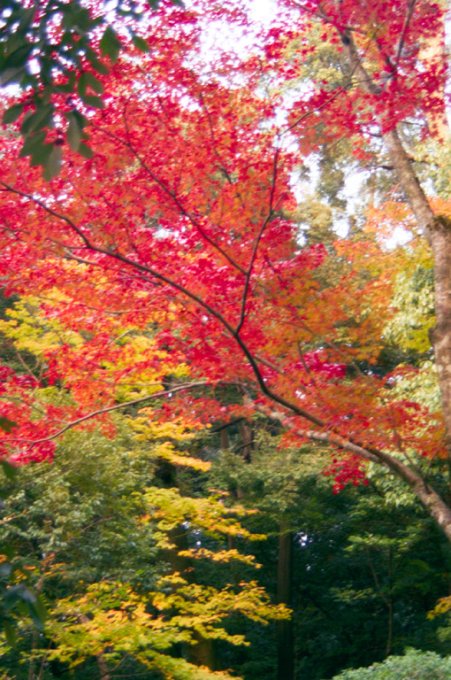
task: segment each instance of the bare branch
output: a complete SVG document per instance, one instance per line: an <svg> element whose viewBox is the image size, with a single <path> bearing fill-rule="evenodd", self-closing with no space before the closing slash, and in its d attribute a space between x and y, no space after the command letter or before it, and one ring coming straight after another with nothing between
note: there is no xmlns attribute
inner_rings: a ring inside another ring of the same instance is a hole
<svg viewBox="0 0 451 680"><path fill-rule="evenodd" d="M265 230L273 216L274 210L274 199L276 186L278 166L278 161L280 150L276 149L273 160L273 172L269 199L268 214L266 218L263 222L255 240L248 267L243 291L240 316L235 332L236 336L240 333L246 317L246 306L250 288L250 284L253 271L258 252L259 246Z"/></svg>
<svg viewBox="0 0 451 680"><path fill-rule="evenodd" d="M413 14L417 0L410 0L401 33L398 44L397 52L393 66L396 72L398 67L407 33Z"/></svg>
<svg viewBox="0 0 451 680"><path fill-rule="evenodd" d="M174 393L189 390L198 387L207 385L207 381L199 381L197 382L175 386L168 390L164 390L129 401L116 404L93 411L86 415L76 419L67 424L62 428L53 434L43 438L35 440L23 439L14 439L9 441L28 443L34 445L53 440L59 437L67 431L86 421L98 416L108 413L144 403L148 401L162 397L170 396Z"/></svg>

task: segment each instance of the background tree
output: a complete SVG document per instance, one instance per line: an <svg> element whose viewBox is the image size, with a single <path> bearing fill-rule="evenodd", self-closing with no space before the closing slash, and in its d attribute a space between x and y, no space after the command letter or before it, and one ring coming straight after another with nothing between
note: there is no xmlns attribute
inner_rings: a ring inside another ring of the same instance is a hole
<svg viewBox="0 0 451 680"><path fill-rule="evenodd" d="M449 653L449 642L446 638L446 613L439 619L429 620L427 614L442 592L447 592L450 554L446 540L416 505L413 495L387 474L374 466L367 486L351 485L337 494L328 478L321 474L329 452L305 446L301 456L298 449L279 449L279 436L265 434L263 424L250 463L244 464L238 452L227 451L212 468L215 477L233 496L239 488L241 501L261 511L247 520L256 532L264 528L269 535L266 542L256 546L256 557L263 564L261 576L268 589L276 593L278 565L281 559L280 544L280 523L283 518L290 533L292 560L289 574L291 591L293 651L292 655L293 677L319 679L333 676L338 668L364 666L410 647L434 650L445 655ZM241 672L247 677L275 677L263 665L262 655L256 642L257 657L245 660Z"/></svg>

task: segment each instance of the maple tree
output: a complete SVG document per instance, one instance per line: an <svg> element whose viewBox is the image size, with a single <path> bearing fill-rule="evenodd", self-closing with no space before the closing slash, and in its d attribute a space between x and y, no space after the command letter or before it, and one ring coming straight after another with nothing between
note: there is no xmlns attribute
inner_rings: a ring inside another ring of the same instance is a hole
<svg viewBox="0 0 451 680"><path fill-rule="evenodd" d="M203 46L205 27L216 22L241 31L248 18L238 3L227 8L211 2L189 11L164 4L149 22L147 39L152 48L146 56L130 51L104 75L95 75L106 91L105 108L89 118L94 157L84 161L69 149L63 171L48 184L20 158L18 137L8 132L1 140L2 152L13 160L1 176L2 271L7 293L37 296L41 312L60 337L41 350L48 366L42 376L19 374L3 367L1 414L12 430L2 434L4 456L21 463L51 456L57 435L98 415L108 429L107 413L128 404L167 398L156 410L164 420L182 414L196 423L263 414L284 424L288 441L312 440L343 452L331 464L338 486L364 478L365 463L379 463L406 482L449 538L451 534L451 509L415 465L415 456L447 457L445 432L451 432L451 369L449 204L435 213L422 189L403 140L403 122L413 120L423 136L442 134L444 63L442 52L443 12L437 3L421 3L286 1L262 44L257 38L254 51L222 51L207 58ZM320 242L303 247L297 240L295 174L301 155L308 157L326 143L332 146L344 137L351 141L356 162L369 164L383 145L415 220L428 235L434 257L436 327L433 341L442 397L443 417L414 401L393 397L392 387L404 369L378 378L371 370L382 348L381 337L389 316L397 254L385 251L374 239L342 239L332 246L345 263L332 281L320 277L332 255ZM341 79L315 82L315 69L308 63L318 46L308 37L318 29L342 66ZM43 402L39 416L34 396L40 384L64 385L68 401L57 407ZM63 133L70 124L71 102L59 101ZM218 397L226 387L236 395L227 406ZM50 145L60 130L49 130L42 139ZM19 127L28 113L26 104L18 120Z"/></svg>

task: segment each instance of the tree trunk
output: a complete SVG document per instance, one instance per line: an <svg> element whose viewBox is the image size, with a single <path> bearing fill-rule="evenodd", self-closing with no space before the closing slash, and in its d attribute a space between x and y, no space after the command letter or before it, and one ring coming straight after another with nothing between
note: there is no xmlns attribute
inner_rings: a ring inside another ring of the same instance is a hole
<svg viewBox="0 0 451 680"><path fill-rule="evenodd" d="M241 446L242 450L243 459L245 463L251 463L251 456L253 441L253 434L252 429L250 425L246 420L242 420L238 425L239 430L242 442Z"/></svg>
<svg viewBox="0 0 451 680"><path fill-rule="evenodd" d="M448 451L451 456L451 219L434 214L414 172L410 161L396 130L392 130L383 136L389 156L398 177L400 184L416 218L417 222L427 235L433 253L434 267L434 287L436 326L432 334L433 345L439 380L446 433L446 440Z"/></svg>
<svg viewBox="0 0 451 680"><path fill-rule="evenodd" d="M278 539L279 545L277 571L277 602L290 607L292 598L292 542L293 538L292 534L288 529L286 523L282 520L279 530L279 535ZM294 645L293 622L292 618L286 620L278 621L276 631L278 664L277 671L277 680L294 680Z"/></svg>
<svg viewBox="0 0 451 680"><path fill-rule="evenodd" d="M196 665L208 667L211 671L215 669L215 652L213 642L211 639L206 639L195 633L194 636L197 641L195 645L190 646L187 651L187 657L190 662Z"/></svg>
<svg viewBox="0 0 451 680"><path fill-rule="evenodd" d="M436 326L432 334L433 345L439 380L446 433L446 437L448 452L451 458L451 220L438 216L429 226L428 233L434 261L435 300Z"/></svg>
<svg viewBox="0 0 451 680"><path fill-rule="evenodd" d="M432 250L434 265L434 294L436 321L436 326L432 334L432 339L441 395L442 408L445 427L445 441L448 452L449 467L451 470L451 221L448 217L434 213L416 175L410 158L403 145L396 127L382 134L385 147L401 188L419 226L428 238ZM378 453L379 461L407 482L427 510L451 541L451 509L417 472L403 464L391 456ZM341 34L351 68L366 90L373 95L381 95L382 91L365 68L350 31L346 28ZM441 36L425 46L426 51L442 49ZM447 136L446 122L443 116L440 121L434 121L443 137Z"/></svg>
<svg viewBox="0 0 451 680"><path fill-rule="evenodd" d="M446 444L451 458L451 219L434 213L416 175L409 157L401 141L396 127L382 135L386 150L400 185L416 219L418 225L427 236L433 253L434 269L436 328L433 334L433 344L439 380L446 433ZM382 90L374 81L362 61L350 31L346 29L341 34L352 70L369 93L377 96L382 94ZM436 52L441 48L442 40L437 38L425 45L426 50ZM447 136L445 118L435 122L440 129L440 135Z"/></svg>
<svg viewBox="0 0 451 680"><path fill-rule="evenodd" d="M97 664L99 669L100 677L99 675L100 680L111 680L111 676L109 673L107 665L103 655L99 654L96 658L97 660Z"/></svg>

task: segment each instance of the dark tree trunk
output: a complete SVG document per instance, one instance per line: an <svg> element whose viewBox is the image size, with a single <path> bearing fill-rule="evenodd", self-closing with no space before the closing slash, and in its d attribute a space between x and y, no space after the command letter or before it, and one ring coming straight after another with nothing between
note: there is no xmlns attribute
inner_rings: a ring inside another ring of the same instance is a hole
<svg viewBox="0 0 451 680"><path fill-rule="evenodd" d="M285 522L281 522L278 543L277 588L277 603L284 604L290 607L292 599L292 547L293 535L288 529ZM294 680L294 640L293 621L291 617L290 619L277 622L277 657L278 661L277 672L277 680Z"/></svg>

